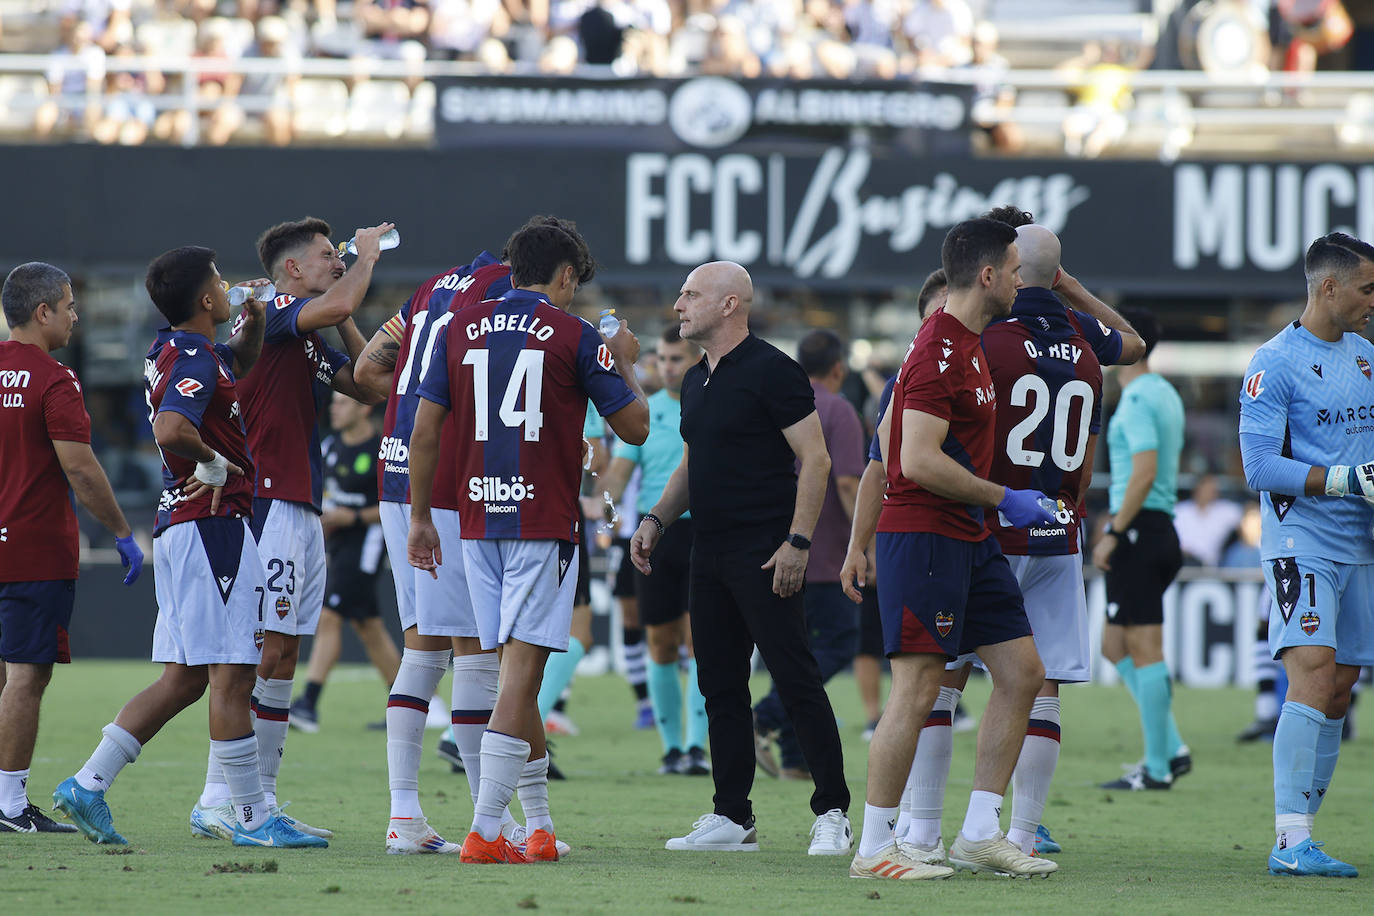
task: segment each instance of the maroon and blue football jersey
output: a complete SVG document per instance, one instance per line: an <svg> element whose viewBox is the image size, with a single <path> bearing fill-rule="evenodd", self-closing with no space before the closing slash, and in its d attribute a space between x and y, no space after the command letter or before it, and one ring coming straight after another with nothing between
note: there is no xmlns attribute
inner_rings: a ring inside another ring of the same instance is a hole
<svg viewBox="0 0 1374 916"><path fill-rule="evenodd" d="M994 416L996 393L980 337L942 308L928 316L911 345L896 379L889 408L892 413L888 440L887 487L877 529L881 532L929 532L964 541L979 541L988 536L983 509L941 496L916 484L903 475L900 461L904 410L914 410L946 420L949 424L942 450L972 474L987 479L992 460Z"/></svg>
<svg viewBox="0 0 1374 916"><path fill-rule="evenodd" d="M438 467L438 474L451 474L458 491L460 526L464 539L578 539L581 519L578 494L581 476L582 432L589 397L603 417L612 414L635 401L635 395L616 370L609 350L592 324L553 306L539 293L515 288L502 299L483 302L453 314L445 333L436 340L432 358L420 384L419 395L448 409L458 445L454 465Z"/></svg>
<svg viewBox="0 0 1374 916"><path fill-rule="evenodd" d="M230 474L220 497L219 516L251 516L254 473L236 381L232 371L234 355L228 347L195 333L165 328L159 331L145 359L145 394L150 424L161 411L180 413L198 428L202 441L245 472L242 476ZM180 485L195 473L196 461L163 450L163 488L157 512L154 537L172 524L212 517L210 491L188 500Z"/></svg>
<svg viewBox="0 0 1374 916"><path fill-rule="evenodd" d="M299 333L297 318L310 299L282 294L266 305L266 324L261 355L239 385L251 451L257 467L256 497L308 504L319 512L323 487L322 461L318 428L319 414L331 397L333 375L350 361L347 355L327 344L317 332ZM233 331L237 332L244 318L241 313Z"/></svg>
<svg viewBox="0 0 1374 916"><path fill-rule="evenodd" d="M990 480L1015 489L1035 489L1061 502L1054 523L1023 528L1004 525L998 513L990 513L989 526L1006 554L1042 556L1078 553L1079 498L1090 436L1100 431L1102 375L1098 351L1112 360L1120 357L1120 335L1083 314L1066 309L1052 293L1040 288L1021 289L1010 317L987 326L982 336L997 391L996 436Z"/></svg>
<svg viewBox="0 0 1374 916"><path fill-rule="evenodd" d="M383 328L399 345L401 362L393 377L391 393L388 397L378 463L378 487L381 501L409 502L409 441L420 399L419 380L432 359L435 342L442 337L453 312L489 299L498 299L510 291L509 267L484 250L470 264L456 267L430 278L418 288L404 307ZM452 475L440 473L434 481L430 504L435 508L455 510L459 507L459 493ZM445 422L441 435L438 460L440 469L454 466L458 438L453 423Z"/></svg>

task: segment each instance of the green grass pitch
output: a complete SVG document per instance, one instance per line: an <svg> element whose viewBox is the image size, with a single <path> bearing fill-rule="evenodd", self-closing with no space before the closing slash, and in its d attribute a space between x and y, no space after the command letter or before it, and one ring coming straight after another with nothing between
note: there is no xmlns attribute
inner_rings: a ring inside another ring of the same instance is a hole
<svg viewBox="0 0 1374 916"><path fill-rule="evenodd" d="M190 837L187 818L203 779L207 751L204 700L167 726L108 794L116 826L131 842L124 848L97 847L76 836L0 834L0 911L7 913L385 913L402 911L699 914L748 911L802 913L958 912L979 913L1374 913L1374 695L1361 706L1361 738L1347 743L1317 830L1330 852L1365 871L1356 880L1271 878L1264 867L1272 836L1270 744L1236 745L1233 735L1250 720L1251 693L1240 690L1177 690L1175 704L1181 730L1193 751L1196 769L1168 793L1108 793L1094 787L1141 754L1135 709L1124 690L1082 686L1064 691L1064 751L1044 820L1064 847L1057 875L1029 882L959 874L947 881L908 883L848 880L848 859L806 856L810 785L758 777L753 794L762 849L757 855L667 853L662 844L710 808L710 779L654 774L661 750L655 732L635 732L630 691L618 676L583 678L576 683L570 711L583 733L557 741L558 762L570 778L551 787L557 834L575 849L566 861L541 867L462 866L455 857L384 855L383 836L388 814L384 734L363 727L382 716L385 692L369 669L343 666L324 694L320 734L291 733L279 788L302 819L337 831L330 850L266 852ZM158 669L147 662L85 662L59 668L47 693L29 795L46 810L55 784L79 767L122 702L153 679ZM431 752L438 733L430 731L421 772L421 799L430 820L450 840L461 841L472 814L465 781ZM841 676L829 688L842 724L855 830L860 827L866 759L861 716L853 681ZM957 735L944 833L950 840L961 822L972 773L973 734ZM978 714L986 697L986 682L974 681L965 707Z"/></svg>

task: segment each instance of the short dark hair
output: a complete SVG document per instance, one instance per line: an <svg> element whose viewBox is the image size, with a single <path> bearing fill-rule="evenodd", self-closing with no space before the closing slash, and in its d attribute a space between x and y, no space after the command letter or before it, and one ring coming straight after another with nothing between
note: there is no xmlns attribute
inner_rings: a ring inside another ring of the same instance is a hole
<svg viewBox="0 0 1374 916"><path fill-rule="evenodd" d="M918 294L917 300L918 316L924 319L931 302L941 291L948 289L948 282L943 268L937 268L927 276Z"/></svg>
<svg viewBox="0 0 1374 916"><path fill-rule="evenodd" d="M1000 266L1005 258L1007 247L1015 243L1017 236L1013 228L1004 223L989 219L977 218L964 221L954 226L945 237L941 252L942 265L949 289L968 289L974 285L981 269L986 265Z"/></svg>
<svg viewBox="0 0 1374 916"><path fill-rule="evenodd" d="M1374 262L1374 246L1341 232L1332 232L1313 241L1307 250L1304 261L1305 275L1309 286L1329 274L1336 274L1344 278L1357 269L1361 260Z"/></svg>
<svg viewBox="0 0 1374 916"><path fill-rule="evenodd" d="M798 347L798 362L809 377L818 378L831 371L835 365L843 362L845 355L845 347L838 335L828 330L818 329L807 333L800 341Z"/></svg>
<svg viewBox="0 0 1374 916"><path fill-rule="evenodd" d="M983 214L981 218L988 219L1004 223L1014 229L1034 222L1033 214L1027 211L1022 210L1014 205L1008 204L990 210Z"/></svg>
<svg viewBox="0 0 1374 916"><path fill-rule="evenodd" d="M5 279L0 295L5 319L10 327L19 327L28 323L39 305L45 303L54 308L64 296L64 289L71 286L70 277L62 270L48 263L35 261L22 264L14 268Z"/></svg>
<svg viewBox="0 0 1374 916"><path fill-rule="evenodd" d="M196 299L211 276L216 253L211 249L198 246L183 246L163 253L150 263L145 278L145 287L156 308L174 328L193 317Z"/></svg>
<svg viewBox="0 0 1374 916"><path fill-rule="evenodd" d="M686 340L680 336L680 324L676 322L672 322L667 325L660 336L660 340L664 343L673 344L684 342L694 349L699 349L699 345L694 341Z"/></svg>
<svg viewBox="0 0 1374 916"><path fill-rule="evenodd" d="M264 231L257 241L257 250L261 264L269 277L274 276L274 272L280 261L286 254L311 240L317 235L321 235L328 239L332 233L330 225L324 220L312 217L306 217L300 220L284 222L275 225Z"/></svg>
<svg viewBox="0 0 1374 916"><path fill-rule="evenodd" d="M1120 309L1120 313L1130 324L1145 343L1146 348L1144 358L1148 358L1161 338L1161 325L1157 318L1151 310L1138 306L1127 306Z"/></svg>
<svg viewBox="0 0 1374 916"><path fill-rule="evenodd" d="M541 285L551 282L558 267L565 263L571 264L577 273L579 283L587 283L595 276L596 264L585 241L578 231L574 222L556 217L540 215L533 217L509 238L503 250L502 259L510 264L512 285L518 287Z"/></svg>

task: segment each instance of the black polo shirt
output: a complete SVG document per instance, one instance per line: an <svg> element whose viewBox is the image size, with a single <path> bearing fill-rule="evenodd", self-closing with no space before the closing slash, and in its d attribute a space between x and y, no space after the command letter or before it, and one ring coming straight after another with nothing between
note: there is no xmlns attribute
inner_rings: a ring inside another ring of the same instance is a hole
<svg viewBox="0 0 1374 916"><path fill-rule="evenodd" d="M698 544L706 537L712 546L727 547L765 537L785 538L794 512L796 497L796 457L781 431L815 412L813 387L799 364L772 345L751 334L718 361L713 373L705 357L686 372L681 389L681 436L689 448L689 500Z"/></svg>

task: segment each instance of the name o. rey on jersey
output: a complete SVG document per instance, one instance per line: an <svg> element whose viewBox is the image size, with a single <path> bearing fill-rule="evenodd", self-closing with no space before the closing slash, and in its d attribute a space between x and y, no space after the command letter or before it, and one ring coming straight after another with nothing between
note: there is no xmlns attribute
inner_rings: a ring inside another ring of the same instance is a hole
<svg viewBox="0 0 1374 916"><path fill-rule="evenodd" d="M981 337L994 380L1004 393L996 412L996 445L989 480L1012 488L1038 490L1059 501L1053 523L1022 528L1011 526L997 512L990 515L989 526L1006 554L1041 556L1077 553L1079 520L1077 509L1090 437L1100 430L1102 373L1098 358L1076 322L1058 305L990 324Z"/></svg>
<svg viewBox="0 0 1374 916"><path fill-rule="evenodd" d="M446 333L454 313L485 300L500 298L510 290L509 267L484 250L472 262L438 274L421 284L400 311L383 326L383 330L398 346L402 361L394 373L387 404L378 456L378 489L380 500L403 503L409 501L409 442L419 401L418 386L432 359L435 342ZM463 496L449 475L438 474L430 500L434 508L456 510ZM439 467L453 467L458 440L450 424L445 424L440 437Z"/></svg>

